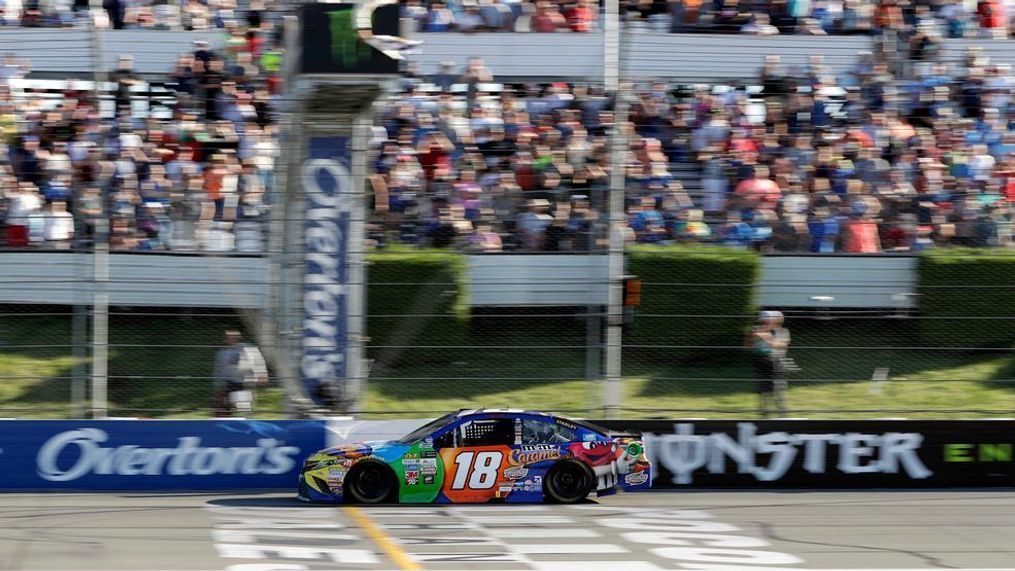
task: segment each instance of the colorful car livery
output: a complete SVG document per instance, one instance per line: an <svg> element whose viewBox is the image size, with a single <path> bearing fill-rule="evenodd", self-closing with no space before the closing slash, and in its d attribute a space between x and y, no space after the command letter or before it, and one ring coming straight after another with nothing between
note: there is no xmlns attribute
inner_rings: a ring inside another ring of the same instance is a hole
<svg viewBox="0 0 1015 571"><path fill-rule="evenodd" d="M486 409L457 411L434 420L398 440L341 446L321 450L306 459L299 477L297 498L309 502L342 502L375 503L400 501L408 503L515 502L536 502L547 500L564 503L578 502L594 491L600 496L615 493L618 488L631 491L645 489L650 485L650 467L639 435L617 435L589 423L539 412Z"/></svg>

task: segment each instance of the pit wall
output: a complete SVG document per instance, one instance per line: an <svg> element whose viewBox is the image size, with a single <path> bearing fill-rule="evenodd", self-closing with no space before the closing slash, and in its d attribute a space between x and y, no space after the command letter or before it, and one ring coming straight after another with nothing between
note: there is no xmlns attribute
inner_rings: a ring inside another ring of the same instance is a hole
<svg viewBox="0 0 1015 571"><path fill-rule="evenodd" d="M653 469L653 488L882 488L1015 486L1015 420L949 421L864 420L858 421L765 420L719 421L671 420L597 421L613 431L641 431ZM396 439L428 419L373 421L349 419L281 421L219 420L0 421L0 490L157 491L198 490L294 490L299 467L307 455L323 447L350 442Z"/></svg>

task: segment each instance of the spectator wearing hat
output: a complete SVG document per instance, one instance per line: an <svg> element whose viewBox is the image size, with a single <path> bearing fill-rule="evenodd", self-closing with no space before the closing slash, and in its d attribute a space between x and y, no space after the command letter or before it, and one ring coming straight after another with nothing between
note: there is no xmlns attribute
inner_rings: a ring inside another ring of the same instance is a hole
<svg viewBox="0 0 1015 571"><path fill-rule="evenodd" d="M536 251L541 250L544 243L544 235L547 229L553 221L553 217L549 213L550 202L543 198L531 199L528 204L529 210L520 216L517 223L524 245L530 250Z"/></svg>
<svg viewBox="0 0 1015 571"><path fill-rule="evenodd" d="M756 389L759 395L759 412L763 418L768 418L773 410L781 416L785 416L787 412L785 397L786 384L784 363L790 340L790 332L784 325L784 315L778 311L762 311L758 323L751 331L750 342L752 353L752 363L755 377Z"/></svg>

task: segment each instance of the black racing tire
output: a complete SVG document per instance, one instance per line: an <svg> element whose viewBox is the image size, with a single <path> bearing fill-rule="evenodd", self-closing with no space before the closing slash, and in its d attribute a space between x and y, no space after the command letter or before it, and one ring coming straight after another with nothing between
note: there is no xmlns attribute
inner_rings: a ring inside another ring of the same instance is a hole
<svg viewBox="0 0 1015 571"><path fill-rule="evenodd" d="M573 460L561 460L552 466L547 473L544 485L544 499L554 503L571 504L583 501L595 487L596 483L595 477L591 470L583 463Z"/></svg>
<svg viewBox="0 0 1015 571"><path fill-rule="evenodd" d="M366 460L356 464L346 476L343 487L346 500L354 503L367 504L376 504L397 501L398 485L394 472L385 464L371 460Z"/></svg>

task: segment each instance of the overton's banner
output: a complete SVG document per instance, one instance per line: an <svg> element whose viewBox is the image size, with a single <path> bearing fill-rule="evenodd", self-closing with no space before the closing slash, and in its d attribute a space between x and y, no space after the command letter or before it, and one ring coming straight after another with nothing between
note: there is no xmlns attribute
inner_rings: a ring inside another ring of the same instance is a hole
<svg viewBox="0 0 1015 571"><path fill-rule="evenodd" d="M280 421L227 420L217 421L13 421L0 421L0 489L152 490L205 490L294 489L299 468L305 456L324 446L325 422L316 420Z"/></svg>
<svg viewBox="0 0 1015 571"><path fill-rule="evenodd" d="M350 169L350 154L349 139L339 136L323 136L309 138L309 156L302 166L302 184L306 202L304 243L305 251L305 265L303 295L304 320L303 327L301 374L308 395L317 396L322 385L343 381L347 374L349 305L348 301L350 221L356 206Z"/></svg>

